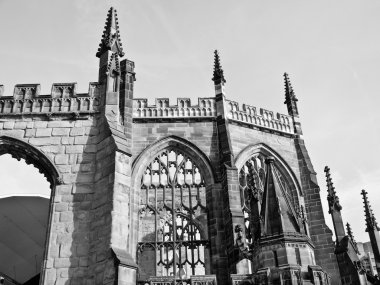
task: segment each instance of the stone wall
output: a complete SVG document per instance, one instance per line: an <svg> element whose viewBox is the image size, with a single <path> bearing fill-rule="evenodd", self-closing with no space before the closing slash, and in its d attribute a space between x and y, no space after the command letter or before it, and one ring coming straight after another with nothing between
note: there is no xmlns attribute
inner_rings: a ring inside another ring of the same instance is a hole
<svg viewBox="0 0 380 285"><path fill-rule="evenodd" d="M52 185L52 206L50 216L50 231L48 237L48 247L44 266L46 269L44 275L47 284L59 279L59 284L64 284L67 279L71 278L81 285L84 278L88 276L87 266L92 262L89 257L91 224L93 220L94 198L95 189L94 185L96 170L96 162L99 127L99 117L92 116L82 120L74 120L70 117L48 120L44 116L27 118L15 117L5 119L1 118L0 125L0 137L11 137L24 142L42 152L51 162L57 170L59 175L56 185Z"/></svg>
<svg viewBox="0 0 380 285"><path fill-rule="evenodd" d="M67 101L79 99L73 88L70 92L48 95L49 109L36 109L38 98L38 87L30 97L16 97L0 97L0 138L5 136L17 139L40 151L57 170L58 177L53 184L51 216L46 255L42 277L42 284L112 284L118 279L120 284L135 284L136 257L139 221L138 214L142 170L158 152L166 148L175 148L186 152L204 168L209 182L206 189L209 212L208 219L211 259L211 273L216 275L219 283L224 284L230 280L229 273L245 274L249 272L249 263L240 263L243 258L235 244L234 226L243 223L238 176L238 171L256 148L278 157L289 172L292 180L305 202L312 239L316 247L315 258L332 276L337 285L337 270L330 231L325 224L319 196L319 190L311 164L302 140L298 139L293 133L291 117L279 114L275 120L273 113L254 114L259 121L255 123L245 121L244 117L232 117L227 114L222 118L215 116L225 111L219 110L214 100L203 98L198 101L200 115L195 114L199 110L186 99L179 99L176 106L172 106L164 99L158 100L154 106L150 106L142 99L132 99L134 77L131 62L127 61L120 96L114 92L106 92L102 86L93 84L96 91L80 97L100 104L83 105L90 109L73 111ZM245 106L244 113L255 112ZM100 99L100 94L106 94L107 100ZM182 110L188 112L187 116L181 116ZM229 148L234 159L229 158ZM23 108L31 103L31 108ZM231 107L232 101L226 101Z"/></svg>

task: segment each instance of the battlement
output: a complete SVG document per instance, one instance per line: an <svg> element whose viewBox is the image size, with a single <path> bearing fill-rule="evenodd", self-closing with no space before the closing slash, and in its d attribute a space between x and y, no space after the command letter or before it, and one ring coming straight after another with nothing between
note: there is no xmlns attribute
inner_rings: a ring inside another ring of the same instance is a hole
<svg viewBox="0 0 380 285"><path fill-rule="evenodd" d="M77 83L52 83L51 94L45 95L40 94L40 84L15 84L13 96L4 96L4 86L0 84L0 115L34 114L43 113L49 114L54 113L59 114L85 112L90 113L99 111L99 98L100 94L99 83L95 82L90 83L88 93L77 93ZM155 98L155 105L148 105L148 99L144 98L139 98L133 99L133 118L136 119L168 119L172 118L189 119L216 118L217 114L215 97L198 98L197 104L192 105L190 98L177 98L177 105L171 105L168 98ZM243 103L241 109L238 102L226 99L227 107L227 115L228 119L235 122L268 129L290 134L294 133L293 125L291 116L286 115L244 104Z"/></svg>
<svg viewBox="0 0 380 285"><path fill-rule="evenodd" d="M155 105L148 106L148 101L146 98L140 99L134 99L133 104L133 114L134 118L182 118L209 117L216 117L216 103L215 98L198 98L198 105L192 105L190 98L177 98L177 105L170 105L168 98L155 98Z"/></svg>
<svg viewBox="0 0 380 285"><path fill-rule="evenodd" d="M4 86L0 84L0 115L48 113L59 113L94 112L98 111L99 105L99 83L95 82L91 82L89 85L89 89L88 93L77 93L76 90L77 83L55 83L52 85L51 94L47 95L40 94L40 84L17 84L14 88L13 95L7 97L4 93Z"/></svg>
<svg viewBox="0 0 380 285"><path fill-rule="evenodd" d="M148 105L148 100L145 98L133 99L133 115L134 119L145 119L168 118L212 118L216 117L216 102L214 97L206 98L198 98L198 105L192 105L190 98L177 98L177 105L170 105L169 98L155 98L155 105ZM227 116L229 120L254 126L270 129L281 132L293 134L294 132L292 120L292 117L287 115L272 112L261 108L257 110L257 108L243 103L241 111L238 102L230 100L226 100L228 112Z"/></svg>
<svg viewBox="0 0 380 285"><path fill-rule="evenodd" d="M260 127L262 127L282 132L293 134L294 132L293 124L292 122L293 120L291 116L278 113L261 108L257 111L256 107L245 104L242 104L242 111L239 107L239 103L231 100L226 100L228 108L228 112L227 116L230 120Z"/></svg>

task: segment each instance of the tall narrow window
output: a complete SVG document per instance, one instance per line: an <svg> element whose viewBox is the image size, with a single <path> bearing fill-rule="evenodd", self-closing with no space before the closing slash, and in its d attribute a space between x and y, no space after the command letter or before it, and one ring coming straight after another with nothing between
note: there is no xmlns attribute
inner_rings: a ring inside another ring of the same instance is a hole
<svg viewBox="0 0 380 285"><path fill-rule="evenodd" d="M244 165L241 169L239 175L239 180L242 204L242 208L245 220L245 227L246 237L247 241L251 243L259 237L260 233L259 229L260 225L259 218L261 195L264 189L265 175L264 162L265 158L261 155L257 155L250 158Z"/></svg>
<svg viewBox="0 0 380 285"><path fill-rule="evenodd" d="M188 280L191 275L203 275L208 273L208 250L206 196L203 174L191 158L176 150L170 149L159 154L147 167L142 177L141 190L138 255L139 271L139 280L146 280L153 276L167 276L177 280Z"/></svg>

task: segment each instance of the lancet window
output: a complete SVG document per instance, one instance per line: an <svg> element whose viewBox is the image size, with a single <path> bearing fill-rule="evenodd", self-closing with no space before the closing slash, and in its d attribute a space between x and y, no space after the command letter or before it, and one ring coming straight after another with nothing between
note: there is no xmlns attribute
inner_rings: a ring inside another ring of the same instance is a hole
<svg viewBox="0 0 380 285"><path fill-rule="evenodd" d="M239 175L240 192L241 194L242 209L245 220L245 228L246 238L249 243L254 242L260 235L260 214L262 198L262 195L264 191L266 172L265 156L261 154L256 154L246 161L246 162L240 170ZM288 200L292 202L293 205L296 205L292 192L285 178L276 166L274 168L274 173L277 177L284 194L287 196Z"/></svg>
<svg viewBox="0 0 380 285"><path fill-rule="evenodd" d="M138 258L140 273L139 280L147 280L153 276L171 277L175 280L189 280L191 275L203 275L208 273L209 253L208 245L206 199L204 177L198 165L188 156L184 153L175 149L168 149L159 154L146 168L141 181L141 189Z"/></svg>

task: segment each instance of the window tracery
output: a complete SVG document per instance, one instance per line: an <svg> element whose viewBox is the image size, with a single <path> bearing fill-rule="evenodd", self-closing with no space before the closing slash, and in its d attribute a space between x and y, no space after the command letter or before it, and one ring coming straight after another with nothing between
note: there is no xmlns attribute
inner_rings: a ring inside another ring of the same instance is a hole
<svg viewBox="0 0 380 285"><path fill-rule="evenodd" d="M244 216L246 239L248 243L253 243L260 235L260 214L262 198L262 195L264 191L265 180L267 169L266 171L265 156L262 154L255 154L245 162L239 173L239 182L242 205L242 209ZM287 198L288 201L292 204L292 208L299 209L298 200L294 197L294 193L286 179L279 169L275 166L273 169L283 193Z"/></svg>
<svg viewBox="0 0 380 285"><path fill-rule="evenodd" d="M140 220L138 252L138 260L140 271L139 280L146 280L152 276L170 276L177 280L188 280L191 275L205 275L208 269L208 248L206 196L203 173L193 160L185 154L175 149L168 149L159 154L146 168L141 180Z"/></svg>

